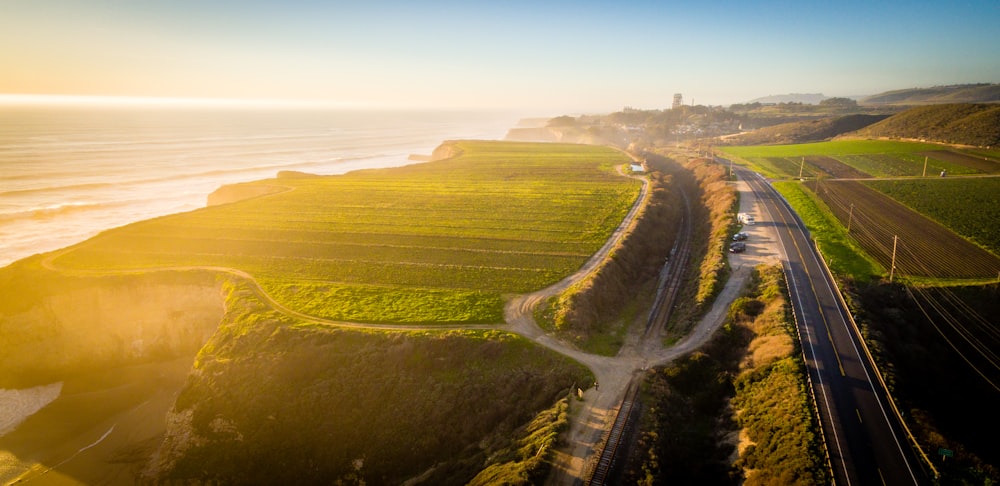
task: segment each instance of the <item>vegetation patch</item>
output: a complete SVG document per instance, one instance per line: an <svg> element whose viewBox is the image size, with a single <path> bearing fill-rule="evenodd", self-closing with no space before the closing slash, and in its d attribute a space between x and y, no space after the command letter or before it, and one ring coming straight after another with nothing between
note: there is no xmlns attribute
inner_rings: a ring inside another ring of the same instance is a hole
<svg viewBox="0 0 1000 486"><path fill-rule="evenodd" d="M857 181L815 181L807 184L845 227L850 226L851 236L884 267L889 268L895 259L896 274L938 278L995 278L1000 272L1000 258L962 238L949 229L883 194ZM988 200L996 196L983 195ZM955 197L961 202L964 196Z"/></svg>
<svg viewBox="0 0 1000 486"><path fill-rule="evenodd" d="M625 154L609 148L572 145L489 142L451 142L453 158L399 168L361 171L330 177L284 177L277 181L261 181L262 186L282 185L287 191L137 223L107 232L80 245L55 260L57 266L73 269L112 271L166 267L228 267L251 273L283 306L331 319L376 322L486 323L501 321L503 295L528 292L549 286L578 269L613 233L638 195L640 182L620 176L614 168L629 161Z"/></svg>
<svg viewBox="0 0 1000 486"><path fill-rule="evenodd" d="M729 271L727 255L728 241L733 232L738 204L736 189L728 182L728 168L704 158L681 158L683 166L687 169L685 187L691 188L688 193L692 211L692 249L684 284L678 294L677 307L667 326L668 334L666 338L667 342L683 334L693 326L701 315L709 309L714 298L723 287Z"/></svg>
<svg viewBox="0 0 1000 486"><path fill-rule="evenodd" d="M941 475L939 484L997 484L1000 480L1000 450L996 446L996 438L1000 433L1000 421L991 419L1000 407L1000 396L993 352L999 347L995 316L1000 315L1000 286L910 287L881 282L864 285L852 285L845 288L852 309L889 388L911 429ZM936 452L942 448L954 451L954 457L943 458Z"/></svg>
<svg viewBox="0 0 1000 486"><path fill-rule="evenodd" d="M733 302L726 324L704 348L648 375L642 396L650 411L644 416L639 449L645 455L632 461L629 469L630 481L639 484L822 484L828 480L819 428L807 389L805 372L795 340L795 332L786 298L781 268L761 266L755 269L753 285L748 295ZM732 438L737 435L744 438L738 445Z"/></svg>
<svg viewBox="0 0 1000 486"><path fill-rule="evenodd" d="M809 120L784 123L767 127L761 128L732 137L727 137L727 141L742 145L783 144L814 142L829 139L839 135L857 130L884 119L888 116L886 115L853 114L844 116L835 116Z"/></svg>
<svg viewBox="0 0 1000 486"><path fill-rule="evenodd" d="M995 104L952 103L912 108L880 122L869 126L856 133L860 136L875 138L879 137L932 140L940 142L985 147L994 147L1000 144L1000 107ZM995 93L999 86L993 85L992 89Z"/></svg>
<svg viewBox="0 0 1000 486"><path fill-rule="evenodd" d="M943 179L876 181L865 182L866 185L927 216L987 249L996 255L1000 255L1000 187L1000 178L954 179Z"/></svg>
<svg viewBox="0 0 1000 486"><path fill-rule="evenodd" d="M564 419L565 404L551 408L577 384L593 382L593 377L583 366L515 335L496 331L380 332L336 329L297 321L270 310L245 283L231 286L224 323L196 359L196 370L181 393L169 418L167 436L145 477L156 481L288 484L348 483L397 484L421 475L427 484L466 484L489 464L528 461L537 454L542 461ZM525 471L539 471L540 464L523 464Z"/></svg>
<svg viewBox="0 0 1000 486"><path fill-rule="evenodd" d="M857 245L847 234L845 229L831 212L828 207L800 182L774 182L773 186L788 202L806 226L812 239L816 244L834 274L867 283L873 276L882 275L886 272L879 264L869 258L862 248Z"/></svg>
<svg viewBox="0 0 1000 486"><path fill-rule="evenodd" d="M471 486L500 484L514 486L540 484L544 482L551 468L554 449L559 443L559 434L568 428L569 421L568 412L570 402L568 398L563 398L552 407L540 413L527 425L516 432L517 439L509 446L493 454L489 459L487 467L467 483Z"/></svg>
<svg viewBox="0 0 1000 486"><path fill-rule="evenodd" d="M990 172L983 164L992 163L972 164L967 160L990 158L968 149L956 149L942 150L942 146L924 143L876 140L838 140L827 142L786 145L735 147L719 147L720 151L745 163L757 171L774 178L824 177L849 178L910 176L939 175L941 171L954 175Z"/></svg>
<svg viewBox="0 0 1000 486"><path fill-rule="evenodd" d="M584 349L613 356L621 346L625 332L637 313L637 301L657 278L663 263L676 237L676 231L683 215L683 203L673 174L680 170L673 161L655 159L646 161L650 169L648 200L617 247L612 250L608 259L586 279L570 287L555 300L542 304L542 317L550 316L556 330L567 334Z"/></svg>

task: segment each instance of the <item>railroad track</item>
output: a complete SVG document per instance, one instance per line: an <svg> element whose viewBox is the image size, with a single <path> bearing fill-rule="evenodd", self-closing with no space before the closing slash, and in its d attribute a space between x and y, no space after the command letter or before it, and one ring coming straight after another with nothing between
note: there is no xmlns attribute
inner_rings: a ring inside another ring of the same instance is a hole
<svg viewBox="0 0 1000 486"><path fill-rule="evenodd" d="M632 418L633 412L637 410L635 406L638 400L639 385L641 380L634 376L625 392L625 397L618 411L602 452L594 468L587 484L593 486L601 486L605 485L615 465L615 461L621 457L627 458L627 455L620 455L621 449L626 443L622 440L627 437L627 432L633 422Z"/></svg>
<svg viewBox="0 0 1000 486"><path fill-rule="evenodd" d="M691 252L692 219L689 199L687 193L681 190L682 198L685 206L678 234L668 260L661 271L657 292L657 296L649 316L643 338L657 336L669 320L672 313L675 301L683 280L684 274Z"/></svg>

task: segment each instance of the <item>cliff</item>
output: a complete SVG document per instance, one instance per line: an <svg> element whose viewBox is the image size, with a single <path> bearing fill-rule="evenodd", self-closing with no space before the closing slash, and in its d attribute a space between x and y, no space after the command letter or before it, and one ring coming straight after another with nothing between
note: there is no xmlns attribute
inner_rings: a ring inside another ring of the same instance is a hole
<svg viewBox="0 0 1000 486"><path fill-rule="evenodd" d="M223 185L208 195L207 202L207 206L213 206L231 203L275 193L281 192L287 190L285 187L272 185L262 184L255 182L245 183ZM278 177L290 177L294 173L283 171ZM302 174L306 176L317 177L309 174Z"/></svg>
<svg viewBox="0 0 1000 486"><path fill-rule="evenodd" d="M214 332L223 315L224 307L218 284L213 275L193 273L181 275L150 274L128 278L83 278L61 277L50 285L34 283L33 295L22 291L17 278L0 283L0 288L9 296L0 308L0 387L15 388L49 383L83 371L131 363L171 359L186 354L193 356Z"/></svg>

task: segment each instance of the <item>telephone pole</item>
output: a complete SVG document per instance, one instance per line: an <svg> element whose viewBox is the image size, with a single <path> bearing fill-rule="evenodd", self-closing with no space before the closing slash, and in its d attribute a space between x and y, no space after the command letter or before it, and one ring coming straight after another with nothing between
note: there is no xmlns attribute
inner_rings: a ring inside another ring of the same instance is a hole
<svg viewBox="0 0 1000 486"><path fill-rule="evenodd" d="M925 156L925 162L924 164L922 177L926 177L926 173L928 161L928 156Z"/></svg>
<svg viewBox="0 0 1000 486"><path fill-rule="evenodd" d="M797 177L801 180L803 175L804 163L804 157L802 157L800 167L799 177Z"/></svg>
<svg viewBox="0 0 1000 486"><path fill-rule="evenodd" d="M853 218L853 214L854 204L852 203L850 204L849 219L847 227L847 232L850 233Z"/></svg>
<svg viewBox="0 0 1000 486"><path fill-rule="evenodd" d="M889 280L891 284L893 282L894 272L896 267L895 265L897 245L898 240L898 236L894 235L893 251L892 256L890 272Z"/></svg>

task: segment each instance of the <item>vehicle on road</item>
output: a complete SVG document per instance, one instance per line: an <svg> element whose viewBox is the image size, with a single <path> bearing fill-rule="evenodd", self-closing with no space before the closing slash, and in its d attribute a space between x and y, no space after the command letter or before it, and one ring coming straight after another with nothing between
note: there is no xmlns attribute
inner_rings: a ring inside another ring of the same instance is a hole
<svg viewBox="0 0 1000 486"><path fill-rule="evenodd" d="M737 232L731 239L735 242L748 240L748 234L745 232Z"/></svg>
<svg viewBox="0 0 1000 486"><path fill-rule="evenodd" d="M749 213L745 213L741 212L742 213L738 213L737 218L738 222L745 225L754 225L755 221L753 215Z"/></svg>
<svg viewBox="0 0 1000 486"><path fill-rule="evenodd" d="M741 253L745 251L746 249L746 244L742 242L738 242L730 245L730 252L733 253Z"/></svg>

